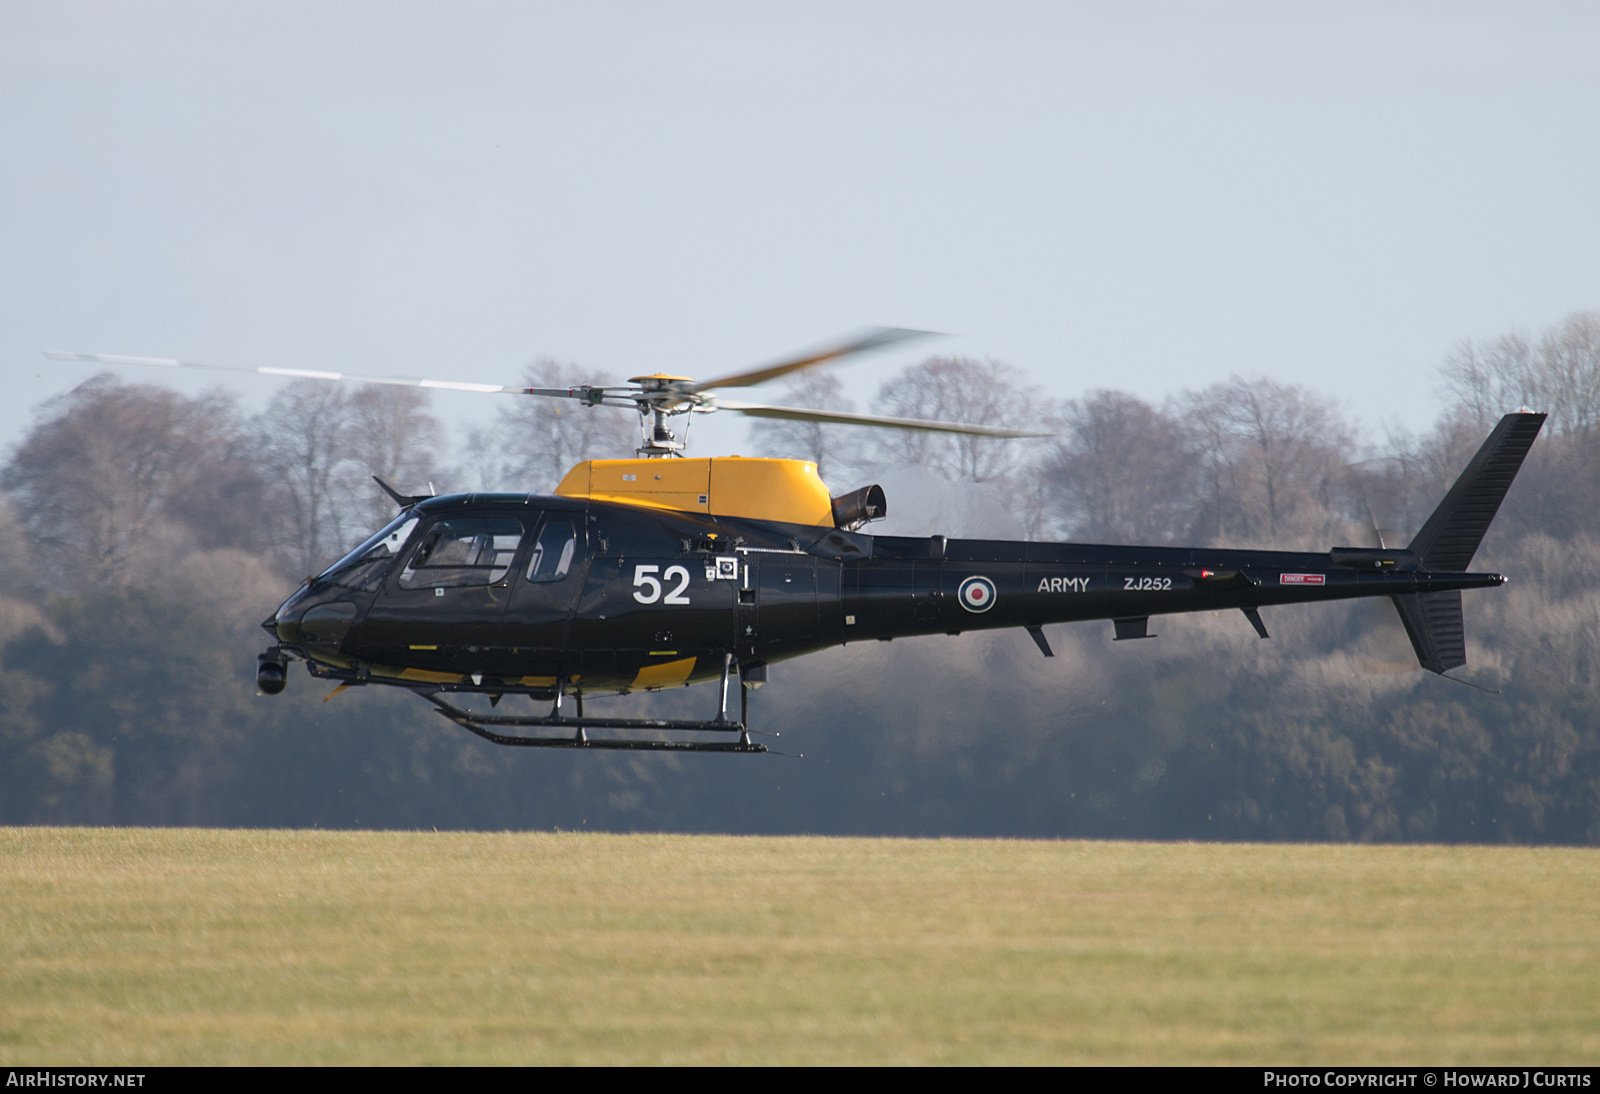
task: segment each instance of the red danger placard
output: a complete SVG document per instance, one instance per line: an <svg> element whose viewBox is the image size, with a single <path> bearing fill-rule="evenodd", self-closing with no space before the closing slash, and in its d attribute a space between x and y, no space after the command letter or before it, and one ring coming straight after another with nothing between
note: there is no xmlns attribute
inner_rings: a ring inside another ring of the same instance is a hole
<svg viewBox="0 0 1600 1094"><path fill-rule="evenodd" d="M1280 584L1287 585L1323 585L1325 581L1325 575L1308 573L1282 573L1280 577Z"/></svg>

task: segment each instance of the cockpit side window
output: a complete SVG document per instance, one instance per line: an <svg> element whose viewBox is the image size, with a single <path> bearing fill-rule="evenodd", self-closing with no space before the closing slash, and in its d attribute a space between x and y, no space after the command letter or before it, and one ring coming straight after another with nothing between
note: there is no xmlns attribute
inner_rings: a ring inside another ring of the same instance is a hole
<svg viewBox="0 0 1600 1094"><path fill-rule="evenodd" d="M418 517L402 514L322 573L317 580L349 588L368 591L376 589L386 574L393 559L400 553L419 521Z"/></svg>
<svg viewBox="0 0 1600 1094"><path fill-rule="evenodd" d="M472 517L440 520L424 532L421 543L413 553L399 579L399 587L406 589L493 585L503 582L509 572L523 534L522 524L514 519Z"/></svg>
<svg viewBox="0 0 1600 1094"><path fill-rule="evenodd" d="M541 583L561 581L572 568L576 552L576 535L574 526L569 520L553 519L545 522L532 553L526 577L531 582Z"/></svg>

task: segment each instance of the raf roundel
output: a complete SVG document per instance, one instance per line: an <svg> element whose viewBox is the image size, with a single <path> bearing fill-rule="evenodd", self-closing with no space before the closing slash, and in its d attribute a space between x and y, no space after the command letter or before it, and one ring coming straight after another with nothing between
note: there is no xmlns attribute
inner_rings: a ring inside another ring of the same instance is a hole
<svg viewBox="0 0 1600 1094"><path fill-rule="evenodd" d="M977 613L985 612L991 608L996 598L995 586L990 579L980 576L968 577L960 586L958 593L961 605L970 612Z"/></svg>

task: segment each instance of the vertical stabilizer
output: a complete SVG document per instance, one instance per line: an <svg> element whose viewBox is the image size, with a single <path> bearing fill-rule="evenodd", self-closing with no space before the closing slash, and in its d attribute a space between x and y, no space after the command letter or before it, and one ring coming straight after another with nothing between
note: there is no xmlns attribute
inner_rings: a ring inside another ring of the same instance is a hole
<svg viewBox="0 0 1600 1094"><path fill-rule="evenodd" d="M1547 416L1539 413L1515 413L1504 416L1409 546L1425 571L1465 572ZM1392 597L1422 668L1440 674L1466 663L1464 628L1460 592L1442 592Z"/></svg>
<svg viewBox="0 0 1600 1094"><path fill-rule="evenodd" d="M1466 663L1464 628L1460 591L1397 596L1392 598L1421 666L1429 671L1440 674Z"/></svg>
<svg viewBox="0 0 1600 1094"><path fill-rule="evenodd" d="M1540 413L1513 413L1503 417L1407 549L1419 554L1422 570L1465 572L1547 416Z"/></svg>

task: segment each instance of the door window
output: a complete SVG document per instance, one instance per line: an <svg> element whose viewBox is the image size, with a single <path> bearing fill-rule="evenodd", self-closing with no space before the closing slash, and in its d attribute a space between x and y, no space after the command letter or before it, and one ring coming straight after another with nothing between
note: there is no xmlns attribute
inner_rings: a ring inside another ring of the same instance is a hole
<svg viewBox="0 0 1600 1094"><path fill-rule="evenodd" d="M509 571L523 534L522 524L514 519L477 517L441 520L429 528L401 574L399 585L404 589L480 586L502 583Z"/></svg>
<svg viewBox="0 0 1600 1094"><path fill-rule="evenodd" d="M531 555L527 576L530 582L542 583L559 581L567 575L573 563L576 551L576 535L574 526L569 520L546 520Z"/></svg>

